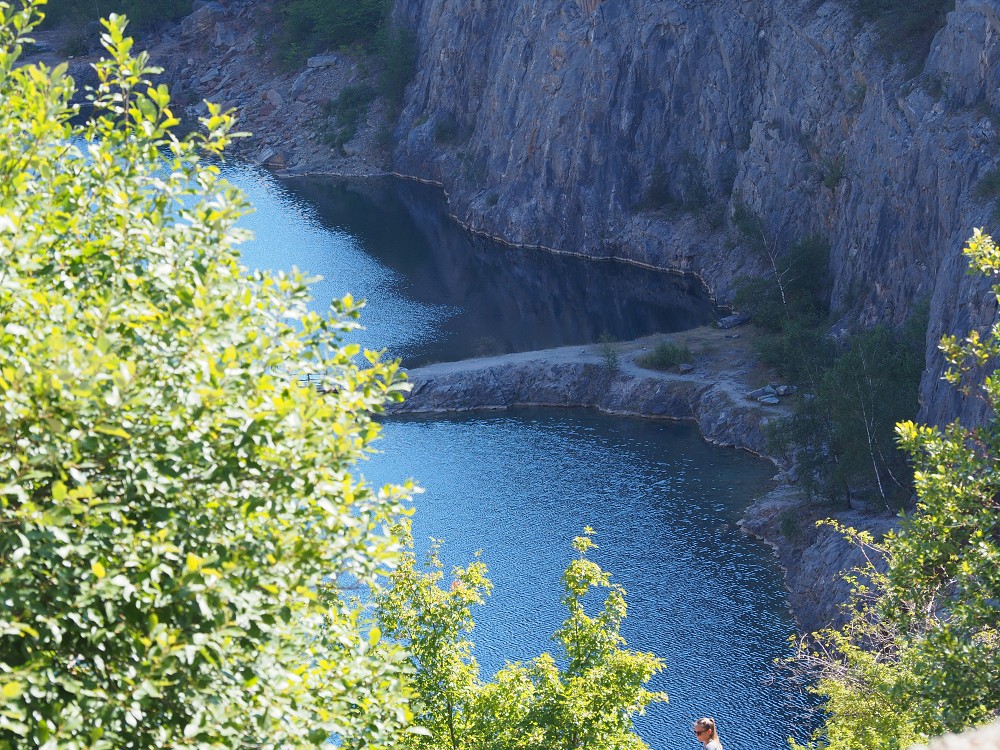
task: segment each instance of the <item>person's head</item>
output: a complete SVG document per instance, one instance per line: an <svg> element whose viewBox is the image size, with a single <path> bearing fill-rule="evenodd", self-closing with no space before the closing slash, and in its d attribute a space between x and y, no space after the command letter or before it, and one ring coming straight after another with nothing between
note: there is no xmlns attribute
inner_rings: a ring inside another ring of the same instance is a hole
<svg viewBox="0 0 1000 750"><path fill-rule="evenodd" d="M704 744L713 740L717 741L719 740L714 718L705 717L699 719L694 723L693 728L695 734L700 742Z"/></svg>

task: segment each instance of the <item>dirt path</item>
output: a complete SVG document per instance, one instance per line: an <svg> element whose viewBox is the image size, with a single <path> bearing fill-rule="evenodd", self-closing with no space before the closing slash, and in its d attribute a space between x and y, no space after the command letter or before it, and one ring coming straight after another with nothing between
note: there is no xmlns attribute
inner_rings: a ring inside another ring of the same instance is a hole
<svg viewBox="0 0 1000 750"><path fill-rule="evenodd" d="M571 365L594 368L609 369L605 347L609 346L617 356L616 380L653 381L713 390L724 395L735 404L745 404L747 409L762 410L773 416L786 416L792 410L787 401L777 406L767 406L745 397L748 392L774 381L775 373L760 363L752 344L759 334L751 325L733 331L704 327L673 334L657 334L627 342L570 346L434 364L411 370L409 374L415 385L431 382L473 377L476 373L521 370L532 368L552 370ZM686 347L691 351L690 369L674 367L661 371L640 365L637 360L653 351L662 342ZM659 413L646 416L664 416Z"/></svg>

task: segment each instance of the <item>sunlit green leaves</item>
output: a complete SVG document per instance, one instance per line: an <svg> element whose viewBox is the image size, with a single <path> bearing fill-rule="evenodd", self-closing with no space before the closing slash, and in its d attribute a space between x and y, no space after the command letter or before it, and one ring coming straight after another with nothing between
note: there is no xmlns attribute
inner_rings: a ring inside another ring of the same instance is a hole
<svg viewBox="0 0 1000 750"><path fill-rule="evenodd" d="M481 681L469 637L474 626L471 607L481 604L492 588L481 561L453 570L450 584L442 588L444 576L436 545L431 548L426 571L418 570L412 553L406 553L392 578L392 587L378 598L379 619L387 635L404 642L412 656L415 722L426 731L403 735L403 746L428 750L456 750L485 747L497 750L596 748L641 750L647 746L632 729L632 718L643 713L650 703L667 700L665 694L648 690L645 685L664 665L654 654L630 651L619 631L626 612L624 589L610 583L610 576L585 555L593 546L591 529L572 543L579 557L570 562L564 574L564 603L569 615L554 636L560 647L558 659L546 653L526 663L507 664L490 682ZM601 610L593 618L584 611L583 600L592 588L608 590Z"/></svg>
<svg viewBox="0 0 1000 750"><path fill-rule="evenodd" d="M1000 382L994 373L982 377L1000 352L996 323L985 336L973 331L961 343L954 336L943 339L940 346L952 368L947 377L969 394L981 395L993 410L985 424L971 429L955 422L942 428L903 422L896 427L898 440L915 465L916 509L881 543L847 530L870 554L871 563L854 581L853 617L841 631L821 631L801 652L800 661L821 677L814 691L823 697L829 718L816 735L818 746L835 750L896 749L947 731L960 731L995 718L1000 711L1000 441L996 410L1000 400ZM978 229L965 250L974 269L995 279L1000 267L1000 248ZM992 290L1000 302L999 283Z"/></svg>
<svg viewBox="0 0 1000 750"><path fill-rule="evenodd" d="M307 313L308 283L302 275L248 274L234 247L244 234L235 224L247 205L204 156L218 156L233 136L231 115L210 107L203 133L177 139L167 90L148 81L154 70L143 53L133 56L122 18L105 22L106 59L96 64L98 84L89 94L95 113L84 125L70 126L72 84L63 70L14 65L36 2L23 11L0 6L0 365L0 748L307 747L337 735L346 747L387 747L408 717L402 684L403 657L390 645L372 641L358 605L315 592L331 576L371 588L395 558L396 542L384 527L401 510L402 490L375 491L353 477L350 469L380 432L374 417L404 390L396 365L369 354L363 370L341 337L356 326L359 306L349 299L339 302L330 318ZM301 383L305 375L324 384L323 393Z"/></svg>

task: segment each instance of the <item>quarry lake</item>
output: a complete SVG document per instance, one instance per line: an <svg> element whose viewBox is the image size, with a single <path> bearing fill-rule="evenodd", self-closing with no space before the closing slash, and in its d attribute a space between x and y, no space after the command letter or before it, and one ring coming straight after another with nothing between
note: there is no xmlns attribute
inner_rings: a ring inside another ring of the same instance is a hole
<svg viewBox="0 0 1000 750"><path fill-rule="evenodd" d="M629 612L622 631L631 648L654 651L668 666L651 687L668 692L670 703L655 705L636 725L653 750L698 749L689 725L701 715L716 716L726 750L771 750L785 747L788 735L801 738L801 698L774 679L772 661L786 653L794 624L786 606L780 569L767 548L742 534L736 524L744 508L775 471L770 465L745 454L707 446L692 426L603 415L579 410L524 410L459 416L387 419L379 453L357 470L375 484L413 479L427 491L415 498L414 535L421 550L429 537L442 538L445 565L465 564L480 549L494 584L493 597L476 613L475 652L485 679L507 660L525 660L556 647L549 638L565 616L559 604L561 572L573 554L569 543L587 524L596 530L594 559L627 588ZM342 181L314 178L281 181L251 167L226 167L226 177L245 192L257 211L242 222L257 238L242 247L247 266L265 269L297 268L325 278L314 287L316 309L325 311L331 298L349 292L367 300L359 342L402 358L407 365L594 341L605 335L620 340L707 323L715 312L699 285L681 277L611 262L595 262L506 247L468 234L447 218L442 197L432 188L389 180Z"/></svg>

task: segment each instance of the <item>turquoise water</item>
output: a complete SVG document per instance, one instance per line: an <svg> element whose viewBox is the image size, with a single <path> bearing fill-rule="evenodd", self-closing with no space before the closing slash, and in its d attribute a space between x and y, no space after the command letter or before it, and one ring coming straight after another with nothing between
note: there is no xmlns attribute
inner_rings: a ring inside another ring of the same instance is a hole
<svg viewBox="0 0 1000 750"><path fill-rule="evenodd" d="M414 476L426 490L416 501L415 538L445 538L443 557L448 565L463 564L480 548L495 586L490 602L476 614L476 655L486 676L510 660L528 659L555 646L547 639L565 616L559 605L561 572L572 555L569 542L588 524L596 529L599 549L592 557L628 590L629 611L622 631L631 647L655 652L667 660L668 669L655 685L669 694L670 703L656 706L637 724L641 734L655 749L695 747L689 722L705 713L717 717L727 748L780 748L795 714L782 704L794 697L765 682L792 629L778 567L768 550L748 540L735 526L747 501L774 473L766 464L736 452L708 447L690 426L608 416L584 411L532 410L508 414L468 416L447 420L391 420L385 427L384 453L361 468L366 477L379 484Z"/></svg>
<svg viewBox="0 0 1000 750"><path fill-rule="evenodd" d="M726 750L761 750L785 747L785 738L796 731L799 698L771 679L771 660L783 654L793 629L777 564L768 550L739 532L736 523L749 500L765 486L774 469L748 455L707 446L691 426L607 416L580 410L526 410L445 418L387 420L380 454L358 468L374 484L414 479L427 491L417 497L414 530L420 548L430 536L446 540L442 555L448 565L465 563L480 549L495 586L491 601L476 614L476 655L486 677L508 660L528 659L554 646L549 637L561 621L559 577L571 555L570 542L588 524L597 530L595 559L628 589L629 615L622 630L631 647L658 653L669 665L653 686L671 697L637 722L639 733L656 750L698 748L689 726L700 715L716 716ZM619 339L703 322L711 317L711 305L684 279L614 264L596 264L506 248L470 237L446 219L434 191L382 182L349 183L315 180L282 183L255 169L232 170L228 177L247 192L258 211L244 223L258 234L244 253L249 265L266 268L300 268L327 277L316 290L316 306L325 309L331 297L348 291L368 299L364 344L384 348L413 362L469 356L484 347L503 351L595 340L605 330Z"/></svg>

